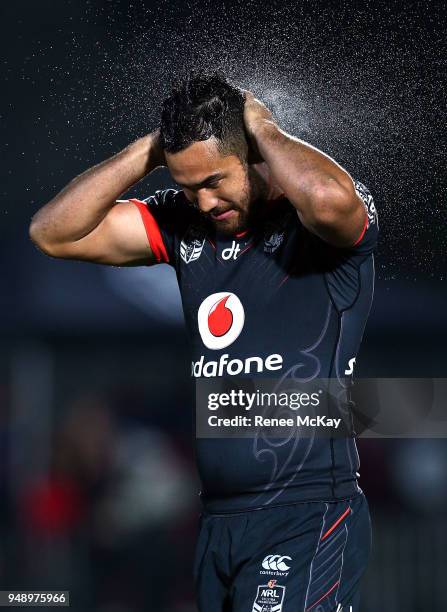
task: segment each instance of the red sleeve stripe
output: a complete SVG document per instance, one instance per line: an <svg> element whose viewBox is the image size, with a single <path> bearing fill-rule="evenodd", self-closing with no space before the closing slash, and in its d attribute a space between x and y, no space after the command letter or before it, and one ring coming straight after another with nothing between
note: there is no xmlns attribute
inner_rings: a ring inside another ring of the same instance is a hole
<svg viewBox="0 0 447 612"><path fill-rule="evenodd" d="M358 245L360 243L363 238L368 226L368 215L365 210L365 221L363 227L363 228L359 237L353 245L354 247Z"/></svg>
<svg viewBox="0 0 447 612"><path fill-rule="evenodd" d="M136 205L141 215L148 239L152 251L158 263L169 263L169 257L157 222L149 210L147 204L137 199L128 200Z"/></svg>

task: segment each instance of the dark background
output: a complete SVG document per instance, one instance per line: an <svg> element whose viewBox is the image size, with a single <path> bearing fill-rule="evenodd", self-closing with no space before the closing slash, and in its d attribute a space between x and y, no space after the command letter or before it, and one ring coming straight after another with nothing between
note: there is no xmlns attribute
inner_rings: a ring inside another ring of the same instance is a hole
<svg viewBox="0 0 447 612"><path fill-rule="evenodd" d="M212 2L45 1L39 3L18 1L2 5L2 49L0 258L2 274L0 301L1 352L0 357L0 588L71 588L74 610L155 610L174 612L193 611L191 564L199 508L192 450L192 386L188 377L189 358L175 277L169 267L123 269L47 259L27 239L30 216L77 174L108 157L157 126L160 104L173 78L197 67L222 69L239 84L252 90L272 108L281 126L326 151L372 191L379 212L381 235L376 258L377 281L374 303L358 362L357 376L442 377L446 375L446 306L445 141L442 129L445 122L445 21L441 2L382 3L314 2ZM373 556L364 584L364 610L409 611L446 610L447 602L442 579L447 566L447 446L444 440L360 440L361 484L369 499L375 533ZM142 197L170 184L169 175L161 170L132 188L131 195Z"/></svg>

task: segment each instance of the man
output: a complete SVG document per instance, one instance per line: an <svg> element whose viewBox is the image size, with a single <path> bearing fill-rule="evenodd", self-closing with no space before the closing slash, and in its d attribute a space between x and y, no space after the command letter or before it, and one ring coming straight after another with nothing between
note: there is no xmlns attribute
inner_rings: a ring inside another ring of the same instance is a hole
<svg viewBox="0 0 447 612"><path fill-rule="evenodd" d="M350 379L371 303L373 290L373 251L377 238L377 218L371 195L329 156L281 130L266 107L249 92L240 90L218 74L195 73L179 84L164 102L160 128L133 143L118 154L78 176L32 218L30 236L43 252L52 256L122 266L168 263L175 268L193 349L192 375L198 378L275 375L281 382L330 378L345 391L344 375ZM357 483L359 463L354 436L294 438L277 443L260 437L223 439L200 438L196 441L203 505L194 572L200 612L359 610L359 585L370 551L370 522L366 499ZM165 164L181 190L161 190L145 200L116 201L118 197L155 168Z"/></svg>

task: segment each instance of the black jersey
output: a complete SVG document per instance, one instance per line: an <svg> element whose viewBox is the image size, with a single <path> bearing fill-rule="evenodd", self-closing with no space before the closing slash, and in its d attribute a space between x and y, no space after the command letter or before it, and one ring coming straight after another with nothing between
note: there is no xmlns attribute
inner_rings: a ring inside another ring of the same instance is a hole
<svg viewBox="0 0 447 612"><path fill-rule="evenodd" d="M378 237L378 220L372 196L363 184L355 181L355 187L365 206L365 224L361 235L352 248L335 248L310 232L302 225L295 209L285 197L269 202L264 216L257 226L234 236L222 235L187 200L183 192L171 189L159 191L143 201L132 200L140 210L152 249L158 261L168 263L175 268L193 354L191 373L194 377L234 376L248 374L255 376L273 375L283 380L289 377L304 381L319 378L341 380L352 373L373 297L374 271L373 253ZM262 439L196 439L196 454L202 485L201 498L209 510L222 512L309 500L334 500L352 497L360 492L357 482L359 462L354 436L342 438L305 439L274 446Z"/></svg>

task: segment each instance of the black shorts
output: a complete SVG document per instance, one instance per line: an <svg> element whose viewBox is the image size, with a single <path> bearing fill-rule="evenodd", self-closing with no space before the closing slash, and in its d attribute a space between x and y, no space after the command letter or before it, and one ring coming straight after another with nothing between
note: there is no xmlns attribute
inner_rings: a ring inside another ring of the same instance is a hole
<svg viewBox="0 0 447 612"><path fill-rule="evenodd" d="M195 557L194 577L199 612L325 612L332 611L359 612L360 580L365 571L371 548L371 524L367 501L363 493L351 499L334 502L305 502L225 515L204 513L200 517L200 528Z"/></svg>

